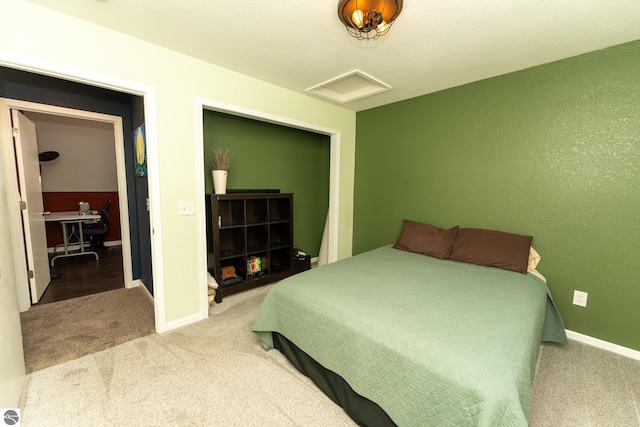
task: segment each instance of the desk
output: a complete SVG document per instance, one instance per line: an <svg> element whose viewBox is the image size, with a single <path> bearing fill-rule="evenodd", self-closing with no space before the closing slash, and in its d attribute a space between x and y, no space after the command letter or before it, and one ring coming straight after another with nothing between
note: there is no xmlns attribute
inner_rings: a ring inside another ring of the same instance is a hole
<svg viewBox="0 0 640 427"><path fill-rule="evenodd" d="M51 261L51 266L53 267L56 259L66 257L85 255L90 254L94 255L96 260L100 259L98 255L95 251L85 251L85 244L82 229L83 223L89 222L93 223L99 221L101 218L99 214L93 213L82 215L77 211L71 211L67 212L53 212L44 216L46 222L60 222L62 226L63 237L64 241L63 245L57 245L54 249L54 256ZM69 243L79 244L80 249L75 251L69 251ZM57 255L57 250L58 246L64 246L64 254ZM71 224L71 233L67 233L67 224ZM77 238L77 242L70 242L70 239L75 236ZM76 234L76 223L78 226L78 231Z"/></svg>

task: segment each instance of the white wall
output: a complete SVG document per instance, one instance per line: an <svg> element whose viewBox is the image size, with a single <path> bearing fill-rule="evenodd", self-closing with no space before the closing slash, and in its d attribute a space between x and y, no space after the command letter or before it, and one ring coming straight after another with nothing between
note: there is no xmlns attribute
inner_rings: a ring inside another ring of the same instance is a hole
<svg viewBox="0 0 640 427"><path fill-rule="evenodd" d="M118 188L113 126L109 123L98 122L38 113L27 112L26 116L33 121L36 126L39 152L50 151L56 151L60 153L59 157L52 161L41 163L41 175L43 192L73 192L110 191L117 192Z"/></svg>
<svg viewBox="0 0 640 427"><path fill-rule="evenodd" d="M11 11L11 19L6 19L0 27L0 59L20 57L27 62L50 64L49 68L57 71L61 69L80 75L91 73L102 76L109 81L120 81L153 88L155 101L151 106L158 125L147 129L150 163L150 183L153 187L153 172L157 174L157 187L151 188L152 225L157 234L153 240L161 243L162 254L157 253L158 246L154 245L154 257L159 256L162 264L154 266L154 285L165 302L161 317L168 323L176 324L185 319L195 319L201 310L204 297L201 279L207 266L202 265L199 226L205 214L199 208L194 216L179 216L180 201L198 201L204 196L198 193L203 165L197 163L202 154L202 139L197 133L196 124L202 122L202 111L196 111L195 100L199 97L239 106L328 128L338 130L340 141L339 166L338 259L351 256L355 146L355 113L340 107L304 94L296 93L102 27L82 21L23 0L0 0L0 10Z"/></svg>

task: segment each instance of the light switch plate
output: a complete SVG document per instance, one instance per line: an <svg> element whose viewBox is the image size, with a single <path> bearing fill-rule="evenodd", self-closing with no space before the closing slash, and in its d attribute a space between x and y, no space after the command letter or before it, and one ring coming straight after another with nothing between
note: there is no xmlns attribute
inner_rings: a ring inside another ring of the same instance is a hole
<svg viewBox="0 0 640 427"><path fill-rule="evenodd" d="M194 215L194 205L193 201L180 201L179 204L179 215Z"/></svg>

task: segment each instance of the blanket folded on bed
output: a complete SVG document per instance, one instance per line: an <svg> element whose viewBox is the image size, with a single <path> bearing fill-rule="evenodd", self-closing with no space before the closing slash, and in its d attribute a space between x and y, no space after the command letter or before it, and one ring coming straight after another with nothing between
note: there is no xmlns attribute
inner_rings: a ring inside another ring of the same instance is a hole
<svg viewBox="0 0 640 427"><path fill-rule="evenodd" d="M273 348L272 331L282 334L326 368L342 376L356 392L380 405L398 425L459 425L490 426L527 425L531 388L540 340L566 342L563 324L544 282L537 277L509 271L439 259L384 247L290 277L275 285L265 299L253 327L266 349Z"/></svg>

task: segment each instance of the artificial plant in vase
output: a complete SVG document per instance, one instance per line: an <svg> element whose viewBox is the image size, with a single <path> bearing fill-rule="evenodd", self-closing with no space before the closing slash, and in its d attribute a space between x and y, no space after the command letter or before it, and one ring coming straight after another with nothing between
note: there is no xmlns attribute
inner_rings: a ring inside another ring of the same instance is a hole
<svg viewBox="0 0 640 427"><path fill-rule="evenodd" d="M213 153L213 158L211 159L210 166L211 167L215 194L226 194L227 176L231 161L230 149L217 147L212 149Z"/></svg>

